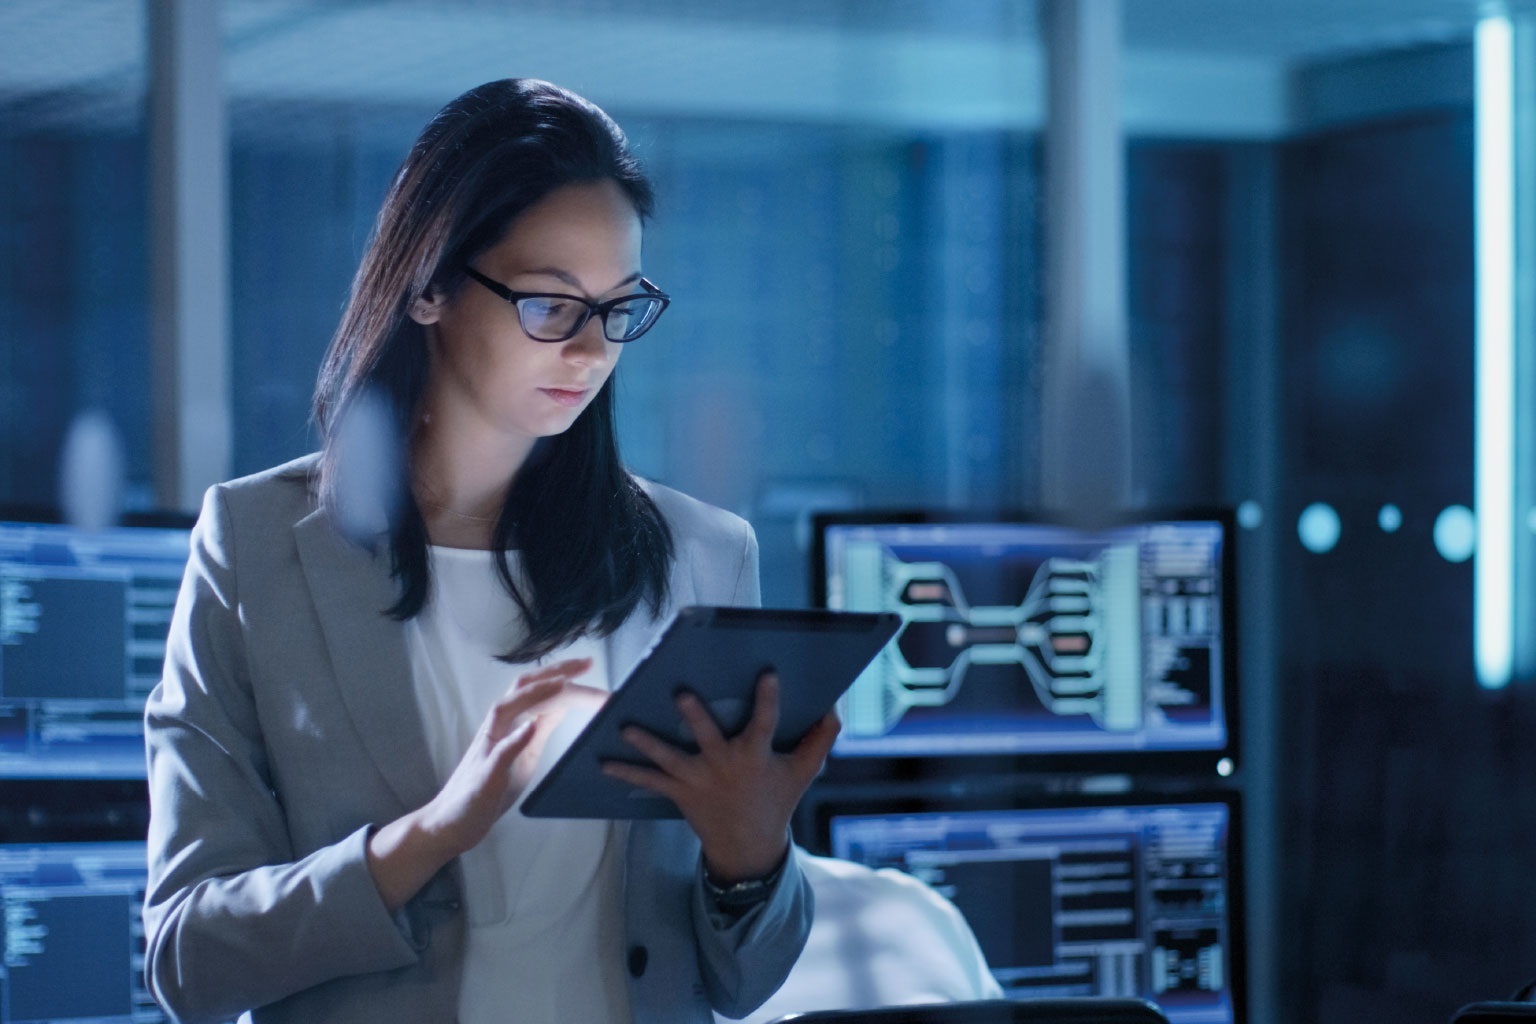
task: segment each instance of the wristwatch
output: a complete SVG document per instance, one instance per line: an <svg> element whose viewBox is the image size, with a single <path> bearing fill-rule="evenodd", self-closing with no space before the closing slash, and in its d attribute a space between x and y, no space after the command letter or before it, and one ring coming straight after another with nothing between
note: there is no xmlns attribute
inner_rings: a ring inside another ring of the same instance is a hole
<svg viewBox="0 0 1536 1024"><path fill-rule="evenodd" d="M768 877L743 880L723 887L710 878L707 868L702 872L704 888L718 909L729 914L741 914L767 899L783 872L787 857Z"/></svg>

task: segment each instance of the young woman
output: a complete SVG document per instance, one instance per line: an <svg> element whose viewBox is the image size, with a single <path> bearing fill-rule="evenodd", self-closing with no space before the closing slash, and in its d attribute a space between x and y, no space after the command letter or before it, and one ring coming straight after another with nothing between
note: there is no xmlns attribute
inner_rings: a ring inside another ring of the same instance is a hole
<svg viewBox="0 0 1536 1024"><path fill-rule="evenodd" d="M173 623L163 680L149 701L150 877L145 903L148 978L154 995L178 1021L221 1021L248 1011L256 1022L696 1022L748 1013L778 987L805 941L810 895L786 840L789 815L828 753L838 725L830 716L788 755L771 750L777 682L765 675L748 729L726 739L698 703L679 699L701 749L693 756L642 733L630 739L653 767L613 766L614 775L672 798L686 822L572 822L526 819L514 810L554 724L574 707L595 705L624 676L677 606L758 602L757 549L751 529L737 517L627 474L616 455L611 374L624 347L651 328L669 299L641 275L641 237L652 194L617 125L589 102L547 83L514 79L482 85L447 105L426 128L396 176L320 375L315 410L326 441L320 454L209 490ZM383 446L386 486L364 486L361 466ZM384 431L357 431L373 408Z"/></svg>

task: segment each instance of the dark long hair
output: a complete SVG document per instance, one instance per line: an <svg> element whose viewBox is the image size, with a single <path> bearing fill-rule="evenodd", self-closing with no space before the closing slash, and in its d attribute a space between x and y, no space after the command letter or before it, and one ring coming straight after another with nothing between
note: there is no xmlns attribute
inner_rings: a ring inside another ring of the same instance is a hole
<svg viewBox="0 0 1536 1024"><path fill-rule="evenodd" d="M446 295L465 281L463 269L499 241L514 218L563 185L612 180L626 193L642 221L653 211L653 191L618 125L591 102L545 81L510 79L483 84L450 102L425 127L395 177L354 280L348 304L320 369L312 412L325 439L317 486L321 504L335 519L343 507L341 422L371 395L380 398L400 444L394 464L396 501L386 522L393 571L400 597L387 613L404 620L419 614L430 592L426 525L411 491L408 443L429 376L425 329L408 315L414 302L430 293ZM665 601L673 540L655 504L621 465L614 428L613 376L567 432L540 440L510 487L493 532L493 558L505 586L525 616L527 638L503 658L516 663L543 656L586 632L611 633L644 601L655 614ZM525 583L514 581L502 553L521 549Z"/></svg>

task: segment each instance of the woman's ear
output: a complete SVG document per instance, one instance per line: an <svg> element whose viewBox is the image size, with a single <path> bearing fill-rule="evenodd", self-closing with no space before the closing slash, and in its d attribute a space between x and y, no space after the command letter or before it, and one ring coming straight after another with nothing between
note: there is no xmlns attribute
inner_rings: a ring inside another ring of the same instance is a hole
<svg viewBox="0 0 1536 1024"><path fill-rule="evenodd" d="M417 299L412 304L409 312L410 318L420 324L425 325L435 323L439 319L443 302L443 295L435 288L429 288L425 295Z"/></svg>

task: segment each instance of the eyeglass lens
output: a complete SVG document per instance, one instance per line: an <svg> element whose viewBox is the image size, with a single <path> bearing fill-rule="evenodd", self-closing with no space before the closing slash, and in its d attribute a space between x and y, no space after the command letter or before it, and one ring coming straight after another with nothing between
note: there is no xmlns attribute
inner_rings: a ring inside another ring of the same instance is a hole
<svg viewBox="0 0 1536 1024"><path fill-rule="evenodd" d="M523 329L531 338L550 341L565 340L579 331L592 311L591 307L574 299L555 296L536 296L519 299L516 304ZM659 315L664 305L660 300L638 295L625 299L607 310L603 316L604 334L609 341L626 342L637 338L647 330Z"/></svg>

